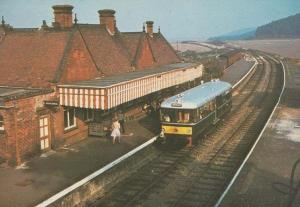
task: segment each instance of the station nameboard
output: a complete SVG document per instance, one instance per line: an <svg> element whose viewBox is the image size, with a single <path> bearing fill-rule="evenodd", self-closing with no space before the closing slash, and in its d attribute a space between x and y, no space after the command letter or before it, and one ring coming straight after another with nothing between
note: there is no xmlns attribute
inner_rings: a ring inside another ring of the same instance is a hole
<svg viewBox="0 0 300 207"><path fill-rule="evenodd" d="M54 107L58 107L59 105L59 101L44 101L44 105L47 106Z"/></svg>

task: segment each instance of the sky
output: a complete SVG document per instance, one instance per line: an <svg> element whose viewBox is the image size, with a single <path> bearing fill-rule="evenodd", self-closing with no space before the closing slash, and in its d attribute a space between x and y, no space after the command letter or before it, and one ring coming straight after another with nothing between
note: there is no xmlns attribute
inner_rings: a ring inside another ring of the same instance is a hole
<svg viewBox="0 0 300 207"><path fill-rule="evenodd" d="M73 12L77 14L79 23L99 23L99 19L97 11L101 9L112 9L116 10L116 15L117 25L120 31L141 31L143 22L150 20L154 20L154 31L156 32L160 25L161 31L168 40L174 42L178 40L204 40L210 37L225 34L237 30L248 28L253 28L281 18L300 13L300 0L0 0L0 16L4 16L6 22L15 27L40 27L42 20L46 20L49 26L53 20L53 13L52 6L58 4L70 4L74 6Z"/></svg>

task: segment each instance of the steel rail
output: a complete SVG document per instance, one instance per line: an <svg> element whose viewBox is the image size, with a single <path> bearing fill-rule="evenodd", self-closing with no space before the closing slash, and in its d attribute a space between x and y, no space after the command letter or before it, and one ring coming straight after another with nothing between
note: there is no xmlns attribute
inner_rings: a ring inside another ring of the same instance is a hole
<svg viewBox="0 0 300 207"><path fill-rule="evenodd" d="M134 149L110 163L77 182L59 192L47 199L40 203L35 206L37 207L41 207L48 206L52 204L58 200L64 197L76 189L84 185L92 180L98 176L102 174L118 164L145 148L155 142L158 136L159 135L157 135L141 145L140 145ZM249 70L238 82L234 84L233 88L236 88L255 68L258 64L258 63L255 57L255 62L254 64Z"/></svg>
<svg viewBox="0 0 300 207"><path fill-rule="evenodd" d="M277 102L273 109L273 110L268 119L262 130L259 135L257 139L250 150L246 157L238 169L228 185L223 193L214 206L216 207L220 206L221 203L225 197L235 181L239 175L245 164L248 160L250 156L253 152L255 147L262 137L263 134L266 129L268 124L269 124L271 119L277 108L280 103L282 96L283 95L286 83L286 80L285 67L282 61L280 61L281 65L282 65L283 77L283 84L281 92Z"/></svg>

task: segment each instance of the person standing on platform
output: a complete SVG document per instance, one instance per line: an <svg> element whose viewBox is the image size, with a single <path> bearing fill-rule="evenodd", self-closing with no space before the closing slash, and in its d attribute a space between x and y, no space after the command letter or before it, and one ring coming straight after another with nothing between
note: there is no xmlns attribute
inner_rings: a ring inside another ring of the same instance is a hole
<svg viewBox="0 0 300 207"><path fill-rule="evenodd" d="M125 125L124 127L125 122L125 118L124 114L122 110L120 110L118 114L118 119L121 127L122 133L125 133Z"/></svg>
<svg viewBox="0 0 300 207"><path fill-rule="evenodd" d="M121 137L120 129L120 125L119 121L115 118L114 117L112 124L112 131L111 135L113 140L112 141L114 145L117 137L119 143L120 143Z"/></svg>

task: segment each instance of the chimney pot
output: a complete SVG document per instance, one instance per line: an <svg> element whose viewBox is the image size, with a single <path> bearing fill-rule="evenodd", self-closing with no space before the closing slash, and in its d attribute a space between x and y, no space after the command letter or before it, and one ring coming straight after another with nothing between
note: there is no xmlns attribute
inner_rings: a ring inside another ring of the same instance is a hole
<svg viewBox="0 0 300 207"><path fill-rule="evenodd" d="M147 27L147 32L152 38L153 36L153 26L154 22L152 21L146 21Z"/></svg>
<svg viewBox="0 0 300 207"><path fill-rule="evenodd" d="M100 25L106 25L106 27L112 35L114 35L116 31L116 24L115 15L115 11L110 9L103 9L98 11L100 20Z"/></svg>
<svg viewBox="0 0 300 207"><path fill-rule="evenodd" d="M53 24L54 27L67 28L69 28L73 26L73 24L72 11L74 7L71 5L55 5L52 7L54 11L54 18L55 20Z"/></svg>

